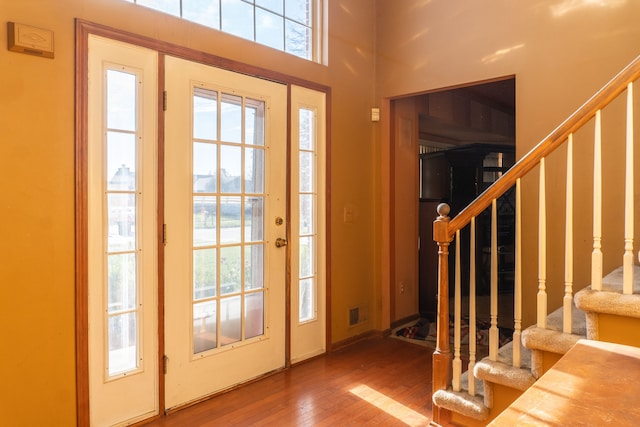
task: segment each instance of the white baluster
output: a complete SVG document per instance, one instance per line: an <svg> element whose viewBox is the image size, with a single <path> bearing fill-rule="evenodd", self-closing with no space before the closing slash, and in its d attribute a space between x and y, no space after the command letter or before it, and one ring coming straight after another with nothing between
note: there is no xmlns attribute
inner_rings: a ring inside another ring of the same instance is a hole
<svg viewBox="0 0 640 427"><path fill-rule="evenodd" d="M515 233L515 259L514 292L514 318L513 349L513 367L521 367L521 339L522 317L522 286L521 263L522 259L521 252L521 196L520 177L516 181L516 204L515 211L516 216Z"/></svg>
<svg viewBox="0 0 640 427"><path fill-rule="evenodd" d="M565 230L565 291L563 301L563 333L572 333L572 303L573 297L572 293L573 281L573 133L568 135L567 150L566 191L566 207Z"/></svg>
<svg viewBox="0 0 640 427"><path fill-rule="evenodd" d="M496 199L492 199L491 238L491 254L490 277L490 322L491 320L489 335L489 359L496 362L498 353L499 341L499 333L497 325L498 303L498 258L497 235L497 210Z"/></svg>
<svg viewBox="0 0 640 427"><path fill-rule="evenodd" d="M538 283L537 306L537 326L541 328L546 328L547 306L546 279L546 206L545 163L545 157L540 159L539 184L539 226L538 265Z"/></svg>
<svg viewBox="0 0 640 427"><path fill-rule="evenodd" d="M457 230L455 239L455 261L454 284L455 288L454 301L454 348L453 375L452 386L454 391L460 391L461 387L461 368L462 366L460 354L461 340L461 295L460 252L460 231Z"/></svg>
<svg viewBox="0 0 640 427"><path fill-rule="evenodd" d="M603 265L603 257L601 249L602 239L602 167L601 144L601 110L597 110L595 117L594 150L594 176L593 217L593 244L591 274L591 288L594 290L602 290Z"/></svg>
<svg viewBox="0 0 640 427"><path fill-rule="evenodd" d="M634 154L633 145L634 141L633 132L633 84L631 81L627 87L627 111L626 142L625 203L625 231L623 265L623 294L633 294L633 265L634 261L633 248L634 220Z"/></svg>
<svg viewBox="0 0 640 427"><path fill-rule="evenodd" d="M468 369L469 381L468 390L469 394L473 396L476 394L475 387L475 377L473 373L473 369L476 361L476 340L477 336L476 327L476 232L475 217L472 217L470 224L470 267L469 298L469 360Z"/></svg>

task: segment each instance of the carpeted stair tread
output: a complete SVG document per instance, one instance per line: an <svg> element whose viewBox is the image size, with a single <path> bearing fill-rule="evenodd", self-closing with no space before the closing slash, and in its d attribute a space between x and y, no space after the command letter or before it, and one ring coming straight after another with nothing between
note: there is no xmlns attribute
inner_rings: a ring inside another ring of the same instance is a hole
<svg viewBox="0 0 640 427"><path fill-rule="evenodd" d="M484 396L485 392L484 387L484 383L483 381L476 378L475 379L475 394L480 396ZM461 378L461 389L468 391L469 377L469 371L466 371L462 373Z"/></svg>
<svg viewBox="0 0 640 427"><path fill-rule="evenodd" d="M486 357L476 364L474 368L474 373L477 378L486 381L520 390L525 390L535 382L535 379L531 372L531 352L527 349L521 346L521 367L516 367L512 366L513 341L504 346L499 349L497 360L493 361Z"/></svg>
<svg viewBox="0 0 640 427"><path fill-rule="evenodd" d="M432 398L434 403L438 406L449 410L470 418L483 421L489 418L489 409L484 404L484 399L482 395L471 396L465 391L456 392L449 388L446 390L439 390L434 393Z"/></svg>
<svg viewBox="0 0 640 427"><path fill-rule="evenodd" d="M497 361L501 362L505 364L512 364L513 360L513 348L514 342L512 341L499 348L498 353ZM521 345L520 349L521 353L521 368L526 369L530 368L531 354L530 350L526 348Z"/></svg>
<svg viewBox="0 0 640 427"><path fill-rule="evenodd" d="M612 271L608 274L602 279L602 290L605 291L622 293L623 285L623 266L620 266ZM633 265L633 293L640 293L640 265Z"/></svg>
<svg viewBox="0 0 640 427"><path fill-rule="evenodd" d="M623 268L619 267L603 278L602 291L595 291L590 288L586 288L576 293L574 298L576 306L584 312L599 313L603 313L636 318L640 318L640 266L634 265L633 272L633 286L634 294L628 295L622 294L622 287Z"/></svg>
<svg viewBox="0 0 640 427"><path fill-rule="evenodd" d="M526 329L522 334L522 342L525 347L532 350L539 350L561 354L565 354L579 339L587 337L585 313L572 304L572 334L563 333L563 316L564 310L562 306L547 316L547 321L546 328L540 328L534 325Z"/></svg>

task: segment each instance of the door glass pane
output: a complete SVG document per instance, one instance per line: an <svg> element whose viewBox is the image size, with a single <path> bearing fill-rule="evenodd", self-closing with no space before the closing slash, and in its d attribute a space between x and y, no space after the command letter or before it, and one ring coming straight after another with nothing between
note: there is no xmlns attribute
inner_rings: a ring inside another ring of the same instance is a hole
<svg viewBox="0 0 640 427"><path fill-rule="evenodd" d="M264 101L250 99L246 99L245 104L245 144L264 146L265 132L264 134L265 118L265 105Z"/></svg>
<svg viewBox="0 0 640 427"><path fill-rule="evenodd" d="M220 243L240 243L242 239L242 233L241 224L242 220L241 213L241 197L220 197L220 228L221 230Z"/></svg>
<svg viewBox="0 0 640 427"><path fill-rule="evenodd" d="M193 305L193 350L194 354L200 353L217 347L217 336L216 301L210 301L208 302L198 303Z"/></svg>
<svg viewBox="0 0 640 427"><path fill-rule="evenodd" d="M107 128L116 130L136 131L136 76L130 73L113 70L107 70L106 84L107 86Z"/></svg>
<svg viewBox="0 0 640 427"><path fill-rule="evenodd" d="M217 198L213 196L193 196L193 245L197 247L204 246L215 245L217 241Z"/></svg>
<svg viewBox="0 0 640 427"><path fill-rule="evenodd" d="M136 241L136 198L135 194L127 193L107 193L108 215L108 234L107 239L109 252L120 252L135 249Z"/></svg>
<svg viewBox="0 0 640 427"><path fill-rule="evenodd" d="M315 200L315 194L300 194L300 235L304 235L313 234L315 228L314 224Z"/></svg>
<svg viewBox="0 0 640 427"><path fill-rule="evenodd" d="M250 193L262 193L264 190L264 149L245 148L245 192Z"/></svg>
<svg viewBox="0 0 640 427"><path fill-rule="evenodd" d="M221 141L230 142L240 143L242 140L242 98L238 96L227 94L222 94L221 111L221 121L220 125L221 133Z"/></svg>
<svg viewBox="0 0 640 427"><path fill-rule="evenodd" d="M220 250L220 275L221 287L220 291L221 295L225 295L240 292L241 282L242 263L240 246L233 246L229 247L222 247Z"/></svg>
<svg viewBox="0 0 640 427"><path fill-rule="evenodd" d="M220 180L220 191L224 193L241 193L242 162L242 151L241 147L237 146L221 145L220 150L221 173Z"/></svg>
<svg viewBox="0 0 640 427"><path fill-rule="evenodd" d="M109 337L109 356L108 367L109 375L114 375L135 369L138 365L137 342L137 312L130 312L122 314L110 316L108 321Z"/></svg>
<svg viewBox="0 0 640 427"><path fill-rule="evenodd" d="M135 134L111 131L107 131L107 190L136 190L136 139Z"/></svg>
<svg viewBox="0 0 640 427"><path fill-rule="evenodd" d="M315 131L314 120L314 111L306 109L301 109L299 113L299 148L302 150L314 150L314 140L313 136Z"/></svg>
<svg viewBox="0 0 640 427"><path fill-rule="evenodd" d="M108 256L108 313L113 313L128 310L135 309L137 304L136 279L136 253L126 253L124 254L116 254Z"/></svg>
<svg viewBox="0 0 640 427"><path fill-rule="evenodd" d="M217 144L201 143L195 142L193 145L193 170L194 192L200 192L213 193L217 191Z"/></svg>
<svg viewBox="0 0 640 427"><path fill-rule="evenodd" d="M107 268L108 274L108 313L112 313L136 308L136 262L135 253L126 253L122 254L108 255L108 264Z"/></svg>
<svg viewBox="0 0 640 427"><path fill-rule="evenodd" d="M238 296L235 297L225 298L220 299L220 337L222 346L234 343L241 340L241 298Z"/></svg>
<svg viewBox="0 0 640 427"><path fill-rule="evenodd" d="M264 332L264 303L263 292L248 294L245 300L245 339L247 339L262 335Z"/></svg>
<svg viewBox="0 0 640 427"><path fill-rule="evenodd" d="M315 293L314 278L308 278L306 279L300 280L299 291L300 291L299 300L299 320L302 322L312 320L315 316L314 310L315 304Z"/></svg>
<svg viewBox="0 0 640 427"><path fill-rule="evenodd" d="M300 278L308 277L314 275L314 237L301 237L299 247L300 245Z"/></svg>
<svg viewBox="0 0 640 427"><path fill-rule="evenodd" d="M209 249L202 249L194 251L193 262L193 287L194 293L193 300L199 300L217 296L217 257L217 249L211 248Z"/></svg>
<svg viewBox="0 0 640 427"><path fill-rule="evenodd" d="M193 104L193 137L197 139L213 140L217 140L217 127L218 119L217 114L218 108L217 97L218 95L216 91L199 88L194 89Z"/></svg>
<svg viewBox="0 0 640 427"><path fill-rule="evenodd" d="M315 175L314 166L314 152L302 151L300 153L300 168L299 172L300 178L300 192L309 192L313 191L314 187L314 173Z"/></svg>
<svg viewBox="0 0 640 427"><path fill-rule="evenodd" d="M264 221L263 216L263 205L264 199L261 197L247 197L245 204L245 242L252 242L263 240Z"/></svg>
<svg viewBox="0 0 640 427"><path fill-rule="evenodd" d="M264 288L263 264L264 254L264 249L263 245L249 245L245 247L245 255L244 262L245 266L244 273L244 287L245 291Z"/></svg>

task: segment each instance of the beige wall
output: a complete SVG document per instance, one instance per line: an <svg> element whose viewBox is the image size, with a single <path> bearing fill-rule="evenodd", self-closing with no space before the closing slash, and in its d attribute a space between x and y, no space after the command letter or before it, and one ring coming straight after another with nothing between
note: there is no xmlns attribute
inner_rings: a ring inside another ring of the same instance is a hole
<svg viewBox="0 0 640 427"><path fill-rule="evenodd" d="M426 0L404 1L401 8L397 0L331 0L328 67L292 58L284 54L116 0L0 1L1 21L13 21L50 29L55 33L56 58L51 60L13 53L0 47L0 145L2 201L0 207L0 320L3 326L3 350L0 356L0 408L3 423L14 425L73 425L75 421L74 214L74 18L80 18L327 85L332 89L331 120L331 264L332 342L340 341L369 330L388 328L390 267L385 260L390 242L387 232L389 225L389 98L515 73L517 80L517 149L522 154L638 53L640 4L633 0L611 0L554 14L555 6L593 3L567 0L515 2L511 1ZM348 309L359 306L368 319L356 327L348 328ZM374 125L369 121L370 107L382 106L383 121ZM353 223L343 222L345 206L354 211ZM6 46L6 31L0 31L0 46Z"/></svg>
<svg viewBox="0 0 640 427"><path fill-rule="evenodd" d="M195 49L329 86L332 91L331 120L331 223L332 341L340 341L368 330L379 328L379 311L372 310L376 296L373 239L374 168L372 146L374 128L369 118L373 97L375 8L372 0L331 1L328 18L330 23L328 66L315 64L245 41L117 0L0 1L0 129L1 189L0 224L0 322L3 326L3 343L0 362L2 424L17 426L48 425L65 426L74 425L76 417L75 386L74 191L74 17ZM6 51L6 21L22 23L52 30L55 34L55 59L45 59ZM348 309L356 306L368 310L367 319L356 327L348 327ZM343 208L348 205L354 210L354 221L348 224L343 222Z"/></svg>
<svg viewBox="0 0 640 427"><path fill-rule="evenodd" d="M378 99L394 98L511 75L516 75L516 141L518 156L522 156L640 53L640 27L637 23L640 12L640 2L629 0L614 0L599 2L576 0L483 1L453 0L446 1L428 0L408 2L405 7L399 7L395 0L378 0L377 53L376 78ZM537 282L537 221L537 197L528 196L523 202L525 249L524 280L527 290L524 295L525 309L533 307ZM550 307L559 306L563 280L562 263L555 261L549 265ZM548 225L553 255L562 257L564 230L562 222ZM576 206L579 230L590 234L590 202ZM588 257L577 255L576 287L588 285ZM612 154L616 149L611 138L604 142L605 160L611 168L621 170ZM548 201L550 214L564 219L564 199L553 197ZM549 187L564 188L564 175L560 172L551 172L547 179ZM576 156L590 165L593 148L578 147ZM606 185L607 198L616 199L622 186L610 181ZM537 172L523 182L524 191L537 189ZM605 271L622 262L621 258L605 255ZM620 208L616 208L619 215L609 217L609 223L620 233ZM564 159L563 151L549 159L548 163L562 166ZM577 191L590 196L590 182L581 182ZM590 242L587 236L577 236L576 244L589 248ZM525 314L524 323L528 326L535 318L530 308ZM389 149L389 141L382 138L381 153ZM396 253L396 262L403 259L402 253ZM379 156L384 169L386 158ZM576 166L579 175L584 170Z"/></svg>
<svg viewBox="0 0 640 427"><path fill-rule="evenodd" d="M390 321L397 321L403 320L418 313L418 208L417 203L419 195L418 178L418 125L417 102L413 97L394 101L393 129L391 135L393 149L394 181L393 188L394 230L394 244L398 255L394 261L394 276L391 282L393 289L393 311Z"/></svg>

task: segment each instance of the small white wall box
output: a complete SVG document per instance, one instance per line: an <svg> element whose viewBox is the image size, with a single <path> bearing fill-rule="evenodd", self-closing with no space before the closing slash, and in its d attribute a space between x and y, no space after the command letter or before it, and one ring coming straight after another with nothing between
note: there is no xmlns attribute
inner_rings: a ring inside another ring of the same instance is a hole
<svg viewBox="0 0 640 427"><path fill-rule="evenodd" d="M54 58L54 50L53 31L34 27L23 24L7 22L8 36L8 48L10 51L28 54L48 58Z"/></svg>

